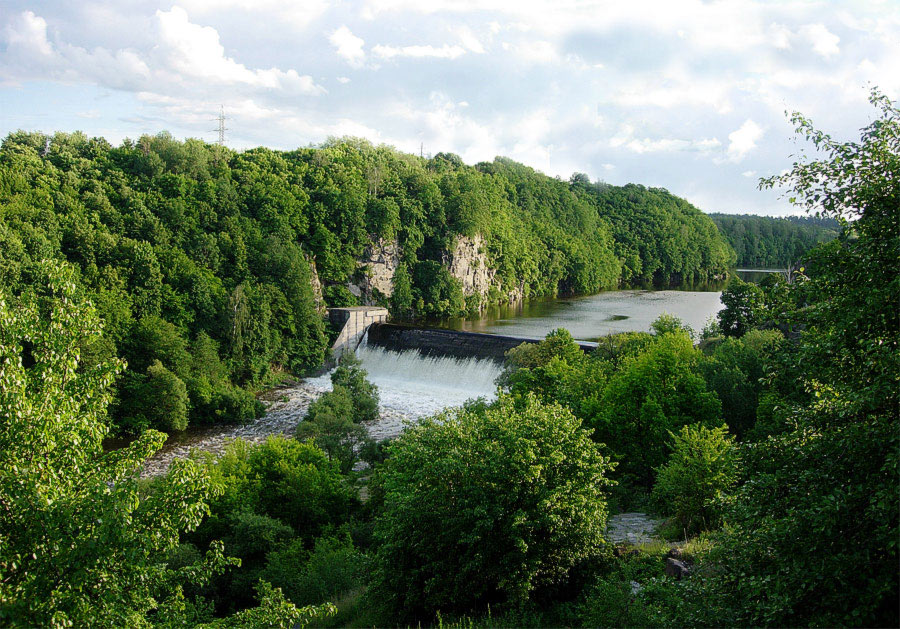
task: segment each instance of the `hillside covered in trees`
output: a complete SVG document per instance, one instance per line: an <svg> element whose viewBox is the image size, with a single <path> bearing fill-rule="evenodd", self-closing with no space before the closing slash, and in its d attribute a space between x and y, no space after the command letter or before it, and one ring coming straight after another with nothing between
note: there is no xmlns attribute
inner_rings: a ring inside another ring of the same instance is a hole
<svg viewBox="0 0 900 629"><path fill-rule="evenodd" d="M838 236L841 226L838 220L827 217L801 216L780 218L751 215L733 215L714 213L709 215L737 255L737 265L740 267L785 269L801 260L815 245L832 240Z"/></svg>
<svg viewBox="0 0 900 629"><path fill-rule="evenodd" d="M810 251L805 269L791 279L772 273L758 286L734 278L721 297L726 308L698 335L669 314L654 321L651 331L608 335L588 354L563 329L509 351L497 401L474 400L408 426L395 440L373 444L361 424L374 413L380 395L352 356L331 373L333 388L314 401L293 434L255 443L235 439L221 455L179 459L164 476L142 482L139 470L166 438L152 429L119 451L103 450L112 383L123 364L82 351L102 338L102 323L71 263L45 259L28 268L32 290L0 295L0 621L13 627L449 627L894 627L900 624L898 549L900 518L900 295L898 211L900 184L900 112L888 99L872 93L880 114L853 144L834 141L798 114L792 118L800 133L815 139L816 157L765 183L792 189L804 209L847 220L839 237ZM612 543L609 515L639 508L664 518L657 543ZM371 468L355 472L360 458Z"/></svg>
<svg viewBox="0 0 900 629"><path fill-rule="evenodd" d="M669 284L723 275L734 262L734 253L705 214L666 191L631 185L620 188L592 184L582 175L563 182L506 159L467 167L456 155L440 154L428 160L351 138L287 152L259 148L240 153L196 140L178 141L166 133L113 147L103 139L61 133L51 136L20 132L7 137L0 148L0 288L13 295L40 289L36 263L55 258L75 265L78 290L95 305L106 328L102 340L84 344L84 359L92 365L123 357L128 367L118 378L112 412L116 426L134 434L149 426L172 432L197 423L247 420L261 411L250 391L266 385L279 373L304 374L322 365L328 343L321 307L383 302L396 316L455 315L506 300L565 293L587 293L634 283ZM481 281L466 284L456 269L462 251ZM378 270L368 262L380 256L390 260ZM380 284L370 282L375 269L386 273Z"/></svg>

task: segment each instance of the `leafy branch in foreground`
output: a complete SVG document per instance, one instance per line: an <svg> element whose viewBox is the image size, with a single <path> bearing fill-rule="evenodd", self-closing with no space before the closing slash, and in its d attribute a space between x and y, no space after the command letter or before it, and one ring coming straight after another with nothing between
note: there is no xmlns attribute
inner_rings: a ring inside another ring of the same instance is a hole
<svg viewBox="0 0 900 629"><path fill-rule="evenodd" d="M221 543L212 544L204 562L176 571L165 562L166 553L178 545L180 532L195 528L208 512L207 504L216 491L203 467L189 460L176 461L168 475L146 492L138 480L144 462L162 446L166 435L150 430L125 448L104 453L103 440L109 431L106 410L110 402L112 381L123 365L115 360L86 367L80 363L80 349L99 339L101 328L94 308L77 293L72 269L54 261L39 264L40 288L13 301L0 293L0 624L31 626L141 626L182 623L195 616L196 607L182 596L181 583L201 584L236 562L225 557ZM272 626L286 626L309 615L310 610L298 610L280 597L280 592L262 588L263 605L252 613Z"/></svg>

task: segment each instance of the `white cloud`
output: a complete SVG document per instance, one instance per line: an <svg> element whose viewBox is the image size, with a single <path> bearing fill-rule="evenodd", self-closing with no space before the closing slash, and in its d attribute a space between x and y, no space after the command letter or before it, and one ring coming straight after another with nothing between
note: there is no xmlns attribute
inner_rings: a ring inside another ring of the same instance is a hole
<svg viewBox="0 0 900 629"><path fill-rule="evenodd" d="M609 140L608 144L612 148L623 148L637 154L668 152L691 152L706 153L717 150L721 146L721 142L716 138L689 139L679 138L663 138L635 137L635 130L632 124L624 124L618 134Z"/></svg>
<svg viewBox="0 0 900 629"><path fill-rule="evenodd" d="M739 128L728 135L729 143L727 150L727 154L729 159L734 162L739 162L751 151L756 148L758 141L762 138L764 131L760 126L751 119L747 119Z"/></svg>
<svg viewBox="0 0 900 629"><path fill-rule="evenodd" d="M6 41L8 46L21 49L28 52L49 58L53 53L52 47L47 38L47 21L30 11L24 11L5 28Z"/></svg>
<svg viewBox="0 0 900 629"><path fill-rule="evenodd" d="M336 50L337 54L348 62L352 67L361 67L364 62L365 56L364 47L364 40L354 35L346 25L343 25L330 35L329 40Z"/></svg>
<svg viewBox="0 0 900 629"><path fill-rule="evenodd" d="M470 28L464 26L457 29L456 30L461 45L467 50L474 53L479 54L485 53L485 49L482 43Z"/></svg>
<svg viewBox="0 0 900 629"><path fill-rule="evenodd" d="M827 59L839 54L840 50L838 45L840 38L836 35L830 32L826 26L821 23L803 25L799 30L799 33L810 45L817 54Z"/></svg>
<svg viewBox="0 0 900 629"><path fill-rule="evenodd" d="M438 48L430 45L415 45L399 47L381 45L377 45L372 48L372 53L377 56L382 58L389 59L397 57L423 58L427 57L449 59L454 59L461 56L466 53L466 50L460 46L452 45L444 45Z"/></svg>
<svg viewBox="0 0 900 629"><path fill-rule="evenodd" d="M256 18L262 15L271 16L294 27L305 27L322 16L330 6L328 0L304 0L297 2L281 0L179 0L180 5L192 14L208 15L212 16L234 10L250 13Z"/></svg>
<svg viewBox="0 0 900 629"><path fill-rule="evenodd" d="M285 71L277 68L251 69L227 56L216 29L191 23L184 9L176 6L169 11L156 11L156 45L147 52L128 48L116 50L99 47L88 49L63 42L54 44L48 40L46 20L29 11L24 12L11 21L4 32L7 45L5 64L0 65L0 71L26 80L51 78L68 81L86 81L118 89L169 92L180 89L195 90L218 86L242 85L251 89L279 90L287 94L321 95L326 91L309 76L301 75L293 69Z"/></svg>
<svg viewBox="0 0 900 629"><path fill-rule="evenodd" d="M791 48L791 39L793 34L789 28L783 24L773 23L768 28L771 43L775 48L785 50Z"/></svg>
<svg viewBox="0 0 900 629"><path fill-rule="evenodd" d="M350 83L351 79L345 76L340 76L336 79L339 83L344 84Z"/></svg>

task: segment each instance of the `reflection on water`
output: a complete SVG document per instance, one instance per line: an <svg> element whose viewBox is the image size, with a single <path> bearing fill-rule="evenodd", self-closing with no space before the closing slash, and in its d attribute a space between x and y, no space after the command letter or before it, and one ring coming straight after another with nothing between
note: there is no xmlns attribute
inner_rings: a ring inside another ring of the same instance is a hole
<svg viewBox="0 0 900 629"><path fill-rule="evenodd" d="M436 322L439 326L458 330L534 338L541 338L554 329L564 327L578 340L591 341L610 334L629 331L650 331L650 325L663 313L675 315L699 333L709 318L714 317L722 307L719 291L645 290L620 290L569 298L532 300L525 303L489 309L478 319L452 319Z"/></svg>
<svg viewBox="0 0 900 629"><path fill-rule="evenodd" d="M736 274L740 279L746 282L757 283L761 282L764 278L773 273L781 273L783 270L775 269L737 269Z"/></svg>

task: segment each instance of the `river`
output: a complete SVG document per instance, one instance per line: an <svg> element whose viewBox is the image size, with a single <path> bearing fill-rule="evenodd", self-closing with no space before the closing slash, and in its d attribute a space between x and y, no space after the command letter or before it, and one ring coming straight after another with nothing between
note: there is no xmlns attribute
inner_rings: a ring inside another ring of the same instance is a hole
<svg viewBox="0 0 900 629"><path fill-rule="evenodd" d="M697 332L722 308L720 290L620 290L579 297L534 300L517 306L489 309L478 318L446 320L430 324L452 329L540 339L555 328L567 328L577 340L593 341L604 335L627 331L649 331L651 323L663 313L675 315ZM496 393L494 381L501 371L501 366L489 360L464 360L422 357L415 352L394 353L363 345L357 351L371 380L380 388L380 418L367 427L372 437L382 439L397 436L406 422L437 412L447 406L457 406L474 397L492 398ZM193 448L219 454L229 440L237 437L257 442L273 434L291 434L306 412L311 401L330 388L330 377L326 374L268 392L263 398L268 410L264 417L245 425L192 428L179 435L173 435L161 451L148 462L143 474L150 476L164 472L173 459L186 457Z"/></svg>

